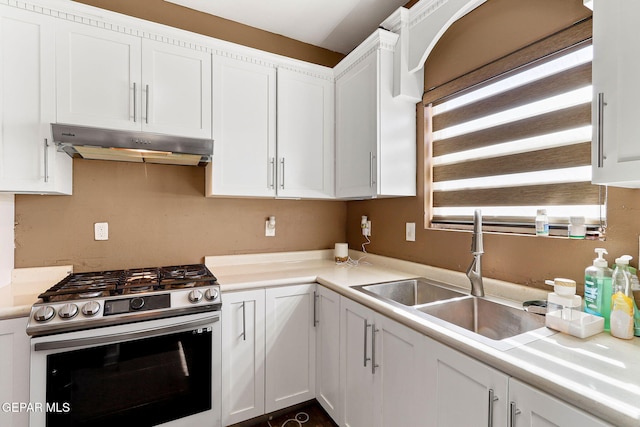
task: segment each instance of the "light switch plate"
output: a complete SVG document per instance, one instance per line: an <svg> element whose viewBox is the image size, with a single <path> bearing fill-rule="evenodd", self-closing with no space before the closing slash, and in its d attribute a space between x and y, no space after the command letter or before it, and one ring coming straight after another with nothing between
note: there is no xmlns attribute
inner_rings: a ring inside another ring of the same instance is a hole
<svg viewBox="0 0 640 427"><path fill-rule="evenodd" d="M406 223L406 228L405 235L406 241L415 241L415 223Z"/></svg>

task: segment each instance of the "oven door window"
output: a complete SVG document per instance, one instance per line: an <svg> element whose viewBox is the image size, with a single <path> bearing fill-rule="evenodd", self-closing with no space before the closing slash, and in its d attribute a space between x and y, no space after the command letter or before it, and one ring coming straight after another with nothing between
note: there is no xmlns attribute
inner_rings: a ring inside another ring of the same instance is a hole
<svg viewBox="0 0 640 427"><path fill-rule="evenodd" d="M47 356L47 376L46 399L49 404L68 405L69 411L47 412L47 427L64 426L114 426L121 425L152 426L211 409L212 341L212 331L202 329L54 354Z"/></svg>

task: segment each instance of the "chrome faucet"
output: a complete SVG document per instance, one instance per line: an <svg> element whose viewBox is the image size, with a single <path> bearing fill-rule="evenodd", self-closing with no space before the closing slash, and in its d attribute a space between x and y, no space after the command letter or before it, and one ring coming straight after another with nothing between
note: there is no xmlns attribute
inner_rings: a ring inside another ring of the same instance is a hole
<svg viewBox="0 0 640 427"><path fill-rule="evenodd" d="M481 269L481 257L483 253L482 221L481 210L477 208L474 213L474 221L471 248L471 252L474 258L472 262L467 270L466 274L470 280L471 284L471 295L483 297L484 293Z"/></svg>

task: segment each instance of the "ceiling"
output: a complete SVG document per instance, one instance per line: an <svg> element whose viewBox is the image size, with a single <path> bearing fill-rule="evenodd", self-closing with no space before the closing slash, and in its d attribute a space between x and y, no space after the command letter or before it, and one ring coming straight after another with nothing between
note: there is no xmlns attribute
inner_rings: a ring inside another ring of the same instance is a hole
<svg viewBox="0 0 640 427"><path fill-rule="evenodd" d="M254 27L344 54L348 53L363 41L392 13L398 8L406 4L408 0L164 0L172 3Z"/></svg>

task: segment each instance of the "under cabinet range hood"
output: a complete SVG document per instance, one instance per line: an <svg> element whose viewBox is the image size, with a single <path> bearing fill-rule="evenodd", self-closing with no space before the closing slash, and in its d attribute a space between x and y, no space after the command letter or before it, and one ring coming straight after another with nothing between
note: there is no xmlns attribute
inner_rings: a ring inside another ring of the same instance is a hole
<svg viewBox="0 0 640 427"><path fill-rule="evenodd" d="M211 159L213 152L213 140L181 137L136 131L125 131L61 124L52 124L53 141L58 145L58 151L64 151L72 157L78 157L86 159L152 163L178 165L205 166Z"/></svg>

